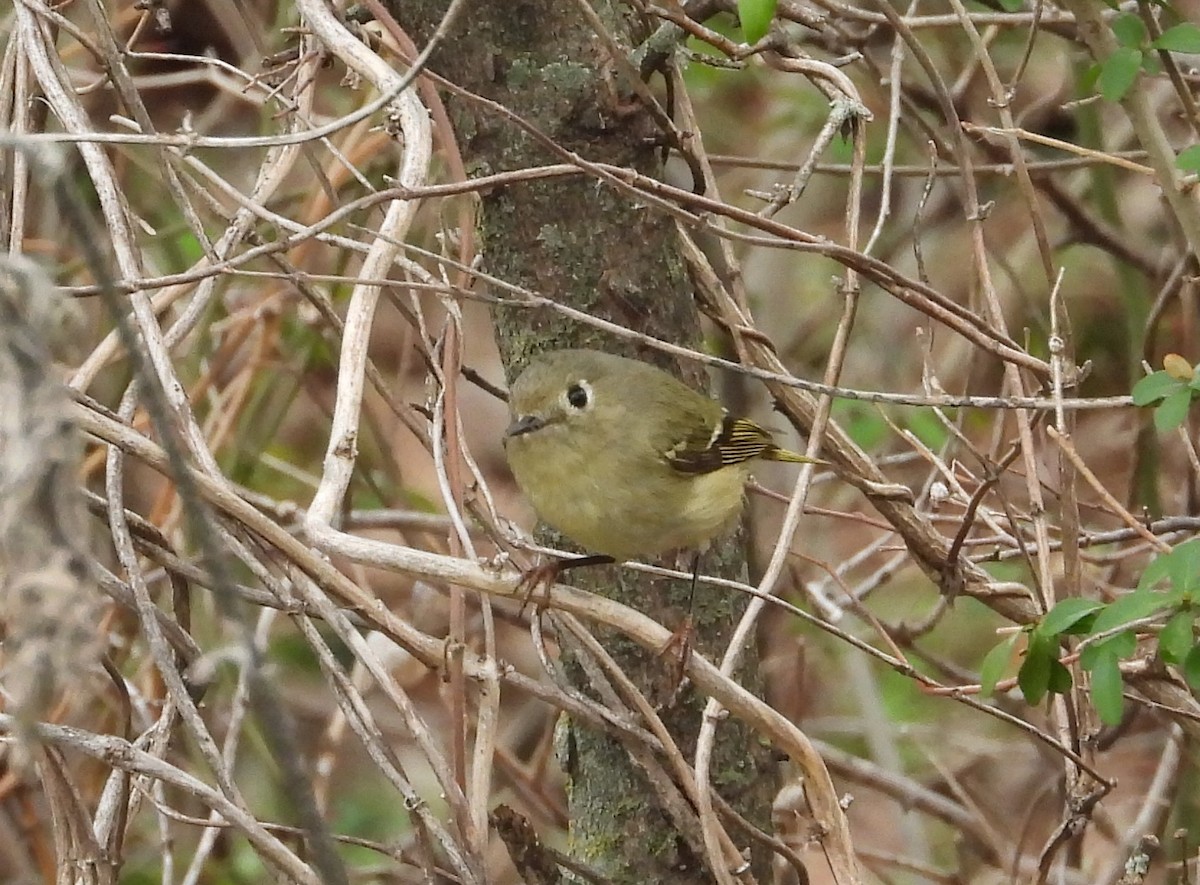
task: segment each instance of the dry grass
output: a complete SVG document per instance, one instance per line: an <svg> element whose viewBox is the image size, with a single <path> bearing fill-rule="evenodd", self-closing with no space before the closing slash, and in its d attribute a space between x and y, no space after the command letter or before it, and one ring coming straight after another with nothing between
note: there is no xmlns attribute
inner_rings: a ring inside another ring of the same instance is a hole
<svg viewBox="0 0 1200 885"><path fill-rule="evenodd" d="M587 646L598 623L657 648L670 630L600 598L559 587L545 621L514 600L513 541L533 520L502 464L503 380L489 311L526 309L554 297L478 276L469 238L475 192L500 182L455 173L453 134L406 89L394 34L373 25L366 43L302 0L303 31L288 3L169 5L170 33L129 4L19 2L4 18L0 100L6 331L0 447L6 771L0 782L0 877L7 881L338 881L518 881L565 844L566 808L552 737L558 712L617 729L602 705L568 691L553 674L559 640ZM789 603L752 609L769 688L759 701L697 657L688 677L791 756L777 806L778 831L818 881L865 881L1118 883L1139 849L1153 861L1145 881L1184 881L1197 852L1193 751L1200 709L1180 673L1155 655L1164 612L1138 625L1136 651L1121 658L1126 713L1120 727L1101 726L1072 641L1059 649L1074 685L1033 707L1015 686L1016 656L992 697L979 692L984 654L1068 597L1110 602L1134 587L1149 560L1195 534L1199 465L1190 430L1157 435L1127 394L1171 350L1195 358L1200 204L1170 154L1200 136L1189 58L1167 56L1118 103L1092 97L1087 68L1114 52L1110 13L1078 0L1006 14L960 7L851 7L829 0L785 8L769 43L749 52L727 12L690 27L693 60L677 81L675 116L709 185L696 196L686 163L659 189L621 170L566 164L504 176L591 175L677 217L713 341L766 379L719 370L718 387L786 435L801 426L838 472L764 468L751 511L760 593ZM619 724L681 788L717 868L730 869L747 836L713 805L703 760L683 758L645 707ZM45 312L56 296L26 255L72 298L76 326ZM74 488L64 418L87 440ZM74 395L46 392L52 350ZM849 844L838 841L836 797L849 792ZM1158 6L1142 5L1151 33L1176 21Z"/></svg>

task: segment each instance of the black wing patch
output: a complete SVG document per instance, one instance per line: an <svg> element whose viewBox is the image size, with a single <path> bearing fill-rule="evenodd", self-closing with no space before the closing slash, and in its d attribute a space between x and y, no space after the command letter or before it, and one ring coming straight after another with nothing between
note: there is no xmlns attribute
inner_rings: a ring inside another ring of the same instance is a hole
<svg viewBox="0 0 1200 885"><path fill-rule="evenodd" d="M681 442L666 453L666 459L674 469L686 474L703 474L760 457L771 459L781 450L774 444L769 433L750 420L742 418L735 418L727 414L723 418L717 431L705 438L697 434Z"/></svg>

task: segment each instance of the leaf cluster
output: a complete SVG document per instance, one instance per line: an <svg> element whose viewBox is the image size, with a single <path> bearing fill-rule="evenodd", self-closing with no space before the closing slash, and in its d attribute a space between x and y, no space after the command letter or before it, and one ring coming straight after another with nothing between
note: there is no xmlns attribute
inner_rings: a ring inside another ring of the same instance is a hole
<svg viewBox="0 0 1200 885"><path fill-rule="evenodd" d="M1200 367L1194 367L1182 356L1172 353L1163 358L1164 369L1147 375L1136 383L1131 392L1134 405L1147 406L1157 403L1154 410L1155 427L1160 431L1174 430L1184 423L1192 401L1200 392Z"/></svg>
<svg viewBox="0 0 1200 885"><path fill-rule="evenodd" d="M1124 98L1133 86L1140 72L1155 75L1162 71L1156 55L1158 51L1193 53L1200 52L1200 27L1190 22L1182 22L1169 28L1156 38L1150 39L1146 26L1137 14L1123 13L1112 20L1111 27L1119 46L1109 57L1095 67L1087 80L1093 82L1105 100L1117 102Z"/></svg>
<svg viewBox="0 0 1200 885"><path fill-rule="evenodd" d="M1120 664L1137 656L1140 640L1147 639L1152 647L1147 653L1179 669L1192 690L1200 689L1200 644L1196 640L1197 592L1200 588L1200 539L1192 539L1153 560L1146 568L1135 590L1109 603L1078 597L1061 600L1038 624L1007 639L987 653L980 672L984 694L993 693L1022 637L1026 642L1024 657L1017 674L1017 683L1027 701L1036 706L1049 694L1065 694L1073 687L1073 675L1060 656L1077 636L1078 666L1089 675L1090 697L1103 723L1112 725L1121 722L1124 684Z"/></svg>

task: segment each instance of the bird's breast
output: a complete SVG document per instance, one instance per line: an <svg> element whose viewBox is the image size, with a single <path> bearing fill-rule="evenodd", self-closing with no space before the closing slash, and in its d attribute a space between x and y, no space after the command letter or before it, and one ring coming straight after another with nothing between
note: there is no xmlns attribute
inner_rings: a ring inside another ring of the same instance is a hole
<svg viewBox="0 0 1200 885"><path fill-rule="evenodd" d="M703 474L680 474L661 461L631 463L631 453L624 448L593 450L583 455L577 450L557 450L551 458L536 441L538 433L529 438L513 437L507 441L508 460L517 481L541 519L589 551L626 559L657 554L671 549L695 547L710 539L731 521L741 509L747 469L739 464Z"/></svg>

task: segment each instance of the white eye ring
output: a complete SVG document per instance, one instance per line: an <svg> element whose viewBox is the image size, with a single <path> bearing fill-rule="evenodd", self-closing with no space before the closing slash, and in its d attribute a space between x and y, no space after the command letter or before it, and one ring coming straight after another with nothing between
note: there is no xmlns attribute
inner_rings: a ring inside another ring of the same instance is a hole
<svg viewBox="0 0 1200 885"><path fill-rule="evenodd" d="M592 386L585 380L580 380L570 383L561 396L562 402L567 410L575 412L583 412L592 406L594 396Z"/></svg>

